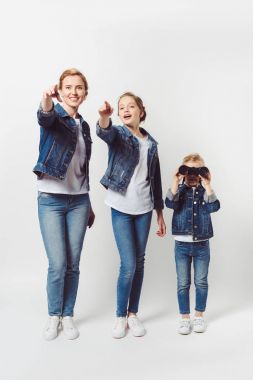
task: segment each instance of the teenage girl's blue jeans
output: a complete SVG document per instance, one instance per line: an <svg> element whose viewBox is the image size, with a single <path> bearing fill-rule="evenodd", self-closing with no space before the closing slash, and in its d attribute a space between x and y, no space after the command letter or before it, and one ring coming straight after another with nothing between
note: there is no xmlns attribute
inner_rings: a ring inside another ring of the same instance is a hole
<svg viewBox="0 0 253 380"><path fill-rule="evenodd" d="M175 241L175 256L177 275L177 291L180 314L190 314L190 305L189 294L191 282L191 264L193 260L194 274L194 280L196 291L196 298L195 311L205 312L208 290L208 283L207 281L210 256L209 240L196 242L185 242Z"/></svg>
<svg viewBox="0 0 253 380"><path fill-rule="evenodd" d="M139 304L144 272L145 251L149 233L152 216L152 211L144 214L134 215L123 213L112 208L112 222L114 234L120 257L120 270L117 285L117 308L116 315L119 317L123 317L127 315L127 312L137 313Z"/></svg>
<svg viewBox="0 0 253 380"><path fill-rule="evenodd" d="M91 207L88 194L74 195L70 195L46 193L40 192L38 195L38 212L41 232L49 263L47 283L48 309L49 316L57 315L58 316L73 316L73 312L77 293L79 278L79 264L82 247Z"/></svg>

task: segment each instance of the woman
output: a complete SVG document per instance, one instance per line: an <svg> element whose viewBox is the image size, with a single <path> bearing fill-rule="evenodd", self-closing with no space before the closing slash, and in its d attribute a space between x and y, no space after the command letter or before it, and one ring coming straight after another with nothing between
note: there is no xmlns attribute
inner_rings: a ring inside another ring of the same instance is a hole
<svg viewBox="0 0 253 380"><path fill-rule="evenodd" d="M113 230L121 261L120 270L117 286L117 303L116 322L112 332L113 338L121 338L125 336L127 325L135 336L143 336L146 331L141 322L137 317L138 308L143 279L145 251L149 233L153 209L157 211L158 228L157 235L161 237L165 235L166 231L162 210L164 206L162 196L160 168L156 142L147 131L140 127L140 123L146 119L146 112L141 99L128 91L119 98L118 107L118 114L124 126L113 126L110 119L114 109L106 101L99 111L100 117L97 127L97 135L109 145L109 157L107 170L101 181L107 189L106 204L111 207Z"/></svg>
<svg viewBox="0 0 253 380"><path fill-rule="evenodd" d="M39 158L33 170L38 176L38 210L40 227L49 263L47 283L48 310L49 318L44 331L44 338L50 340L57 337L60 324L68 340L78 338L79 332L73 321L73 316L79 280L79 264L86 227L92 225L95 217L91 207L89 196L89 162L91 154L91 146L90 129L87 123L78 112L78 108L85 99L88 93L88 86L87 81L83 74L75 69L70 69L63 72L59 80L59 85L55 85L45 91L38 112L38 121L40 125L40 135ZM57 99L59 103L54 104L53 98Z"/></svg>

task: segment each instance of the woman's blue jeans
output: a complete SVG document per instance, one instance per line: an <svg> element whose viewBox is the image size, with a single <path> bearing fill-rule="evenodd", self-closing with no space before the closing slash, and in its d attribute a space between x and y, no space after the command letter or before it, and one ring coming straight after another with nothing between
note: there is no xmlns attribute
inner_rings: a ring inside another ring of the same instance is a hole
<svg viewBox="0 0 253 380"><path fill-rule="evenodd" d="M117 285L117 308L116 315L119 317L123 317L127 315L127 312L137 313L139 304L144 272L145 251L150 228L152 216L152 211L144 214L134 215L123 213L112 208L111 210L112 216L112 222L114 234L120 257L120 270Z"/></svg>
<svg viewBox="0 0 253 380"><path fill-rule="evenodd" d="M49 264L47 282L48 312L50 316L56 315L59 316L73 316L73 312L78 288L79 276L79 264L82 247L91 207L88 194L72 195L46 193L40 192L38 195L38 211L40 227Z"/></svg>
<svg viewBox="0 0 253 380"><path fill-rule="evenodd" d="M190 305L189 294L191 282L191 264L193 260L194 272L194 280L196 291L196 299L195 310L201 312L205 312L208 292L208 281L207 281L210 258L209 240L196 242L185 242L175 241L175 256L177 275L177 291L180 314L190 314Z"/></svg>

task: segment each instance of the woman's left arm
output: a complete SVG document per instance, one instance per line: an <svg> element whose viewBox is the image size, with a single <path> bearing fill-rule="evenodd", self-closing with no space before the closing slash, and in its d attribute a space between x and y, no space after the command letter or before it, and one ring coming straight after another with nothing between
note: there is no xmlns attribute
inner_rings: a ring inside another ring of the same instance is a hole
<svg viewBox="0 0 253 380"><path fill-rule="evenodd" d="M163 210L161 209L156 209L157 217L158 229L156 233L159 237L161 237L165 236L166 232L166 225L163 216Z"/></svg>

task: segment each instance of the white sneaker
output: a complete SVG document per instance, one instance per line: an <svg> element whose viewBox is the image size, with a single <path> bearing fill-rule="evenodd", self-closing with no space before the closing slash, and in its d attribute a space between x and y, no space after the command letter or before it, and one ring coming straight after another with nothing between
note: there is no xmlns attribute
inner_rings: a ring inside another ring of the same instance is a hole
<svg viewBox="0 0 253 380"><path fill-rule="evenodd" d="M123 338L126 334L126 317L117 317L116 320L115 324L112 331L112 337L115 338Z"/></svg>
<svg viewBox="0 0 253 380"><path fill-rule="evenodd" d="M77 328L74 323L73 318L69 316L67 316L62 318L62 325L63 331L66 337L66 338L71 340L75 339L79 336L79 332Z"/></svg>
<svg viewBox="0 0 253 380"><path fill-rule="evenodd" d="M191 333L191 323L189 318L182 318L179 323L178 333L183 335L187 335Z"/></svg>
<svg viewBox="0 0 253 380"><path fill-rule="evenodd" d="M206 328L206 325L203 317L194 317L193 322L193 331L197 333L201 333L205 332Z"/></svg>
<svg viewBox="0 0 253 380"><path fill-rule="evenodd" d="M139 320L137 316L129 316L127 320L129 329L130 329L133 335L133 336L138 337L144 336L146 332L146 331L143 325L140 320Z"/></svg>
<svg viewBox="0 0 253 380"><path fill-rule="evenodd" d="M48 320L43 332L43 335L46 340L52 340L56 338L58 334L58 329L60 322L60 317L58 316L50 316L48 319Z"/></svg>

